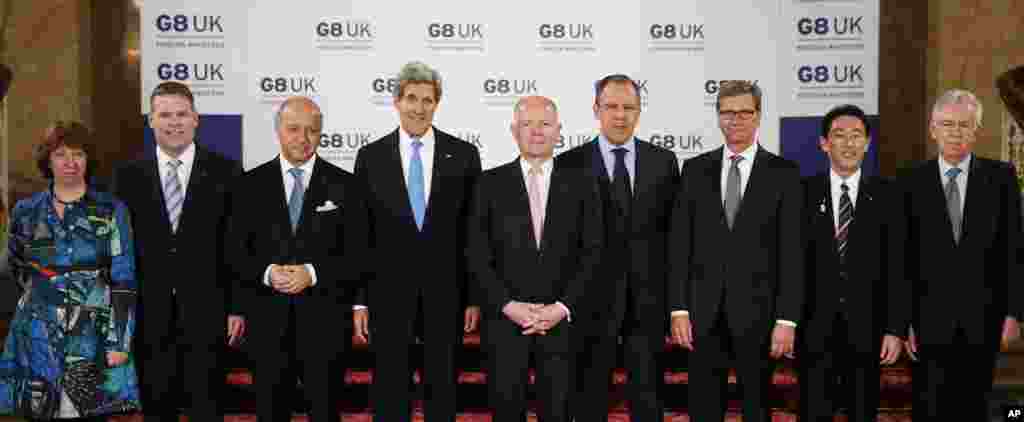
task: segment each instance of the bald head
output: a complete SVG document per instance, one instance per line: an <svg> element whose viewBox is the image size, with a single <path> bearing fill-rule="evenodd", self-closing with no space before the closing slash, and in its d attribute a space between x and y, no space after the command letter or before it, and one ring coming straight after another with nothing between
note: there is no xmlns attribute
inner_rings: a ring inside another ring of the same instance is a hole
<svg viewBox="0 0 1024 422"><path fill-rule="evenodd" d="M510 129L520 149L521 157L532 162L542 162L552 157L555 143L559 141L561 125L554 100L541 96L522 97L516 104Z"/></svg>
<svg viewBox="0 0 1024 422"><path fill-rule="evenodd" d="M281 148L281 156L294 166L300 166L313 157L319 144L320 137L322 130L322 114L319 107L313 100L306 97L290 97L281 104L275 116L275 128Z"/></svg>

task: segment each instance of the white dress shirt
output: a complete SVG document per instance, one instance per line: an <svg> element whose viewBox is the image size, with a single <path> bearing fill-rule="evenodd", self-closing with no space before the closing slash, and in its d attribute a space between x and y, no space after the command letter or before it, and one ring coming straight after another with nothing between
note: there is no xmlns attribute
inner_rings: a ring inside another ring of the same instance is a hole
<svg viewBox="0 0 1024 422"><path fill-rule="evenodd" d="M278 160L280 164L286 201L290 198L294 187L295 179L289 172L294 166L284 158L279 156ZM315 153L308 161L297 167L303 170L302 177L302 186L304 193L308 191L309 184L314 170L314 165L317 157ZM314 266L309 262L304 264L311 277L311 286L315 286L317 282L317 278ZM271 281L270 274L271 264L266 267L264 274L264 284L271 287ZM303 201L310 199L304 196Z"/></svg>
<svg viewBox="0 0 1024 422"><path fill-rule="evenodd" d="M737 164L740 174L740 198L744 196L759 145L754 143L738 154L744 159ZM721 200L724 206L727 184L728 175L732 162L729 158L737 154L733 153L727 146L722 146L723 154L721 174ZM778 319L776 324L794 327L798 326L795 322L787 320ZM670 313L671 316L689 316L689 310L675 310Z"/></svg>
<svg viewBox="0 0 1024 422"><path fill-rule="evenodd" d="M182 198L186 197L189 180L195 158L195 143L190 143L179 157L175 158L169 155L159 147L156 148L156 152L158 164L158 173L161 180L162 186L166 186L168 181L167 176L168 163L175 159L181 161L181 165L177 167L177 175L181 188Z"/></svg>
<svg viewBox="0 0 1024 422"><path fill-rule="evenodd" d="M432 173L434 160L435 142L434 132L431 126L427 130L419 140L424 144L420 148L420 156L423 170L424 186L424 197L425 205L429 203L431 189ZM399 151L402 164L403 180L407 185L409 180L409 169L413 153L412 138L405 130L400 127L398 131L399 135Z"/></svg>
<svg viewBox="0 0 1024 422"><path fill-rule="evenodd" d="M844 179L833 170L830 170L830 188L831 194L834 226L837 230L839 226L840 202L842 191L841 185L845 183L848 188L848 195L850 198L852 207L857 205L857 197L859 190L859 183L861 179L861 171L859 168L856 172L850 176Z"/></svg>
<svg viewBox="0 0 1024 422"><path fill-rule="evenodd" d="M749 146L738 154L744 159L737 164L740 175L740 199L744 196L746 188L756 155L757 150L759 147L756 143ZM721 200L724 205L727 189L728 175L732 164L731 157L736 154L731 151L727 146L723 146L723 154L721 174Z"/></svg>
<svg viewBox="0 0 1024 422"><path fill-rule="evenodd" d="M960 214L962 217L965 205L967 182L971 161L974 154L968 154L959 164L953 165L949 163L940 156L938 160L943 193L950 179L946 174L948 170L954 167L960 168L961 172L957 177L957 185L960 196Z"/></svg>
<svg viewBox="0 0 1024 422"><path fill-rule="evenodd" d="M427 130L420 139L423 144L420 148L420 157L422 165L424 182L424 199L425 205L429 204L429 200L431 189L432 173L435 147L436 143L433 128L429 126ZM409 169L413 152L412 137L403 128L399 127L398 131L399 137L399 150L403 174L403 180L407 186L409 179ZM355 304L352 310L360 310L367 309L367 305Z"/></svg>
<svg viewBox="0 0 1024 422"><path fill-rule="evenodd" d="M545 210L545 220L547 213L548 194L550 189L551 177L553 170L553 158L549 158L541 164L541 179L539 196L541 200L541 208ZM522 156L519 160L521 167L524 184L529 192L529 171L531 168L531 163ZM566 315L566 320L571 322L571 313L568 307L560 301L556 301L555 304L562 308Z"/></svg>

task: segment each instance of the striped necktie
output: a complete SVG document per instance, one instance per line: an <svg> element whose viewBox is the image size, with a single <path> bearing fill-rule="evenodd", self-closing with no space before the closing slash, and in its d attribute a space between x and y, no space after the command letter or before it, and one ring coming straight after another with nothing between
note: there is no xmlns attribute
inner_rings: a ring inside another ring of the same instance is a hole
<svg viewBox="0 0 1024 422"><path fill-rule="evenodd" d="M182 163L179 159L173 159L167 162L167 170L165 174L163 186L166 208L172 231L176 232L184 198L182 186L177 171Z"/></svg>
<svg viewBox="0 0 1024 422"><path fill-rule="evenodd" d="M840 265L845 265L845 256L847 251L848 235L849 227L853 219L853 206L849 194L849 187L844 183L840 186L842 193L839 202L839 212L838 223L835 236L837 245L837 250L839 257Z"/></svg>

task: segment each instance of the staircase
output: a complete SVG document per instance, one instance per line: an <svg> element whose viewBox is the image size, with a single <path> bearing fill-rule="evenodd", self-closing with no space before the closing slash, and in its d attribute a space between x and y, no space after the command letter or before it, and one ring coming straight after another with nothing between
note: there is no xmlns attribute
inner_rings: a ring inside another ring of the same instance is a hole
<svg viewBox="0 0 1024 422"><path fill-rule="evenodd" d="M463 351L457 358L461 367L458 377L459 422L490 422L486 404L486 373L481 369L482 357L478 334L465 335ZM338 403L344 422L371 422L372 418L369 393L373 375L371 354L367 345L356 343L344 357L349 369L339 376L344 378L345 386ZM247 356L236 348L228 352L223 404L226 414L225 421L236 422L255 421L255 407L250 362ZM667 344L658 359L665 372L660 391L666 406L665 422L689 422L687 403L688 375L686 371L688 353L677 347ZM880 377L881 399L878 422L911 422L911 370L908 362L904 359L893 366L884 368ZM992 400L994 404L1010 402L1024 403L1024 342L1019 342L1003 354L997 367ZM792 360L784 360L778 364L772 379L770 401L773 422L795 422L799 401L798 377ZM612 398L609 407L609 422L629 422L628 403L623 399L626 376L620 366L611 379ZM735 387L735 376L730 376L730 400L727 422L739 422L740 393ZM300 393L293 400L295 411L293 422L306 421L305 411L307 404ZM143 421L140 415L126 415L111 418L112 421ZM423 422L422 403L416 400L414 421ZM8 316L0 316L0 333L7 334ZM418 373L411 377L418 396L422 397ZM18 421L0 417L0 422ZM531 412L530 421L535 422L536 418ZM845 421L845 417L839 416L836 421Z"/></svg>

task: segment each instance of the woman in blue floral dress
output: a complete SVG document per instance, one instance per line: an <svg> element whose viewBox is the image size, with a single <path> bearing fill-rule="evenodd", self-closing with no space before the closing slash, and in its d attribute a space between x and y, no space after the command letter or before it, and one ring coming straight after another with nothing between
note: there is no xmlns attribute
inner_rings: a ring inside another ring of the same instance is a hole
<svg viewBox="0 0 1024 422"><path fill-rule="evenodd" d="M0 355L0 414L14 414L36 420L88 418L140 409L138 385L130 347L135 324L136 286L131 228L126 206L108 193L95 191L86 182L91 167L90 134L82 124L58 122L47 134L36 150L36 161L41 172L51 181L50 188L18 202L10 214L9 265L23 292Z"/></svg>

